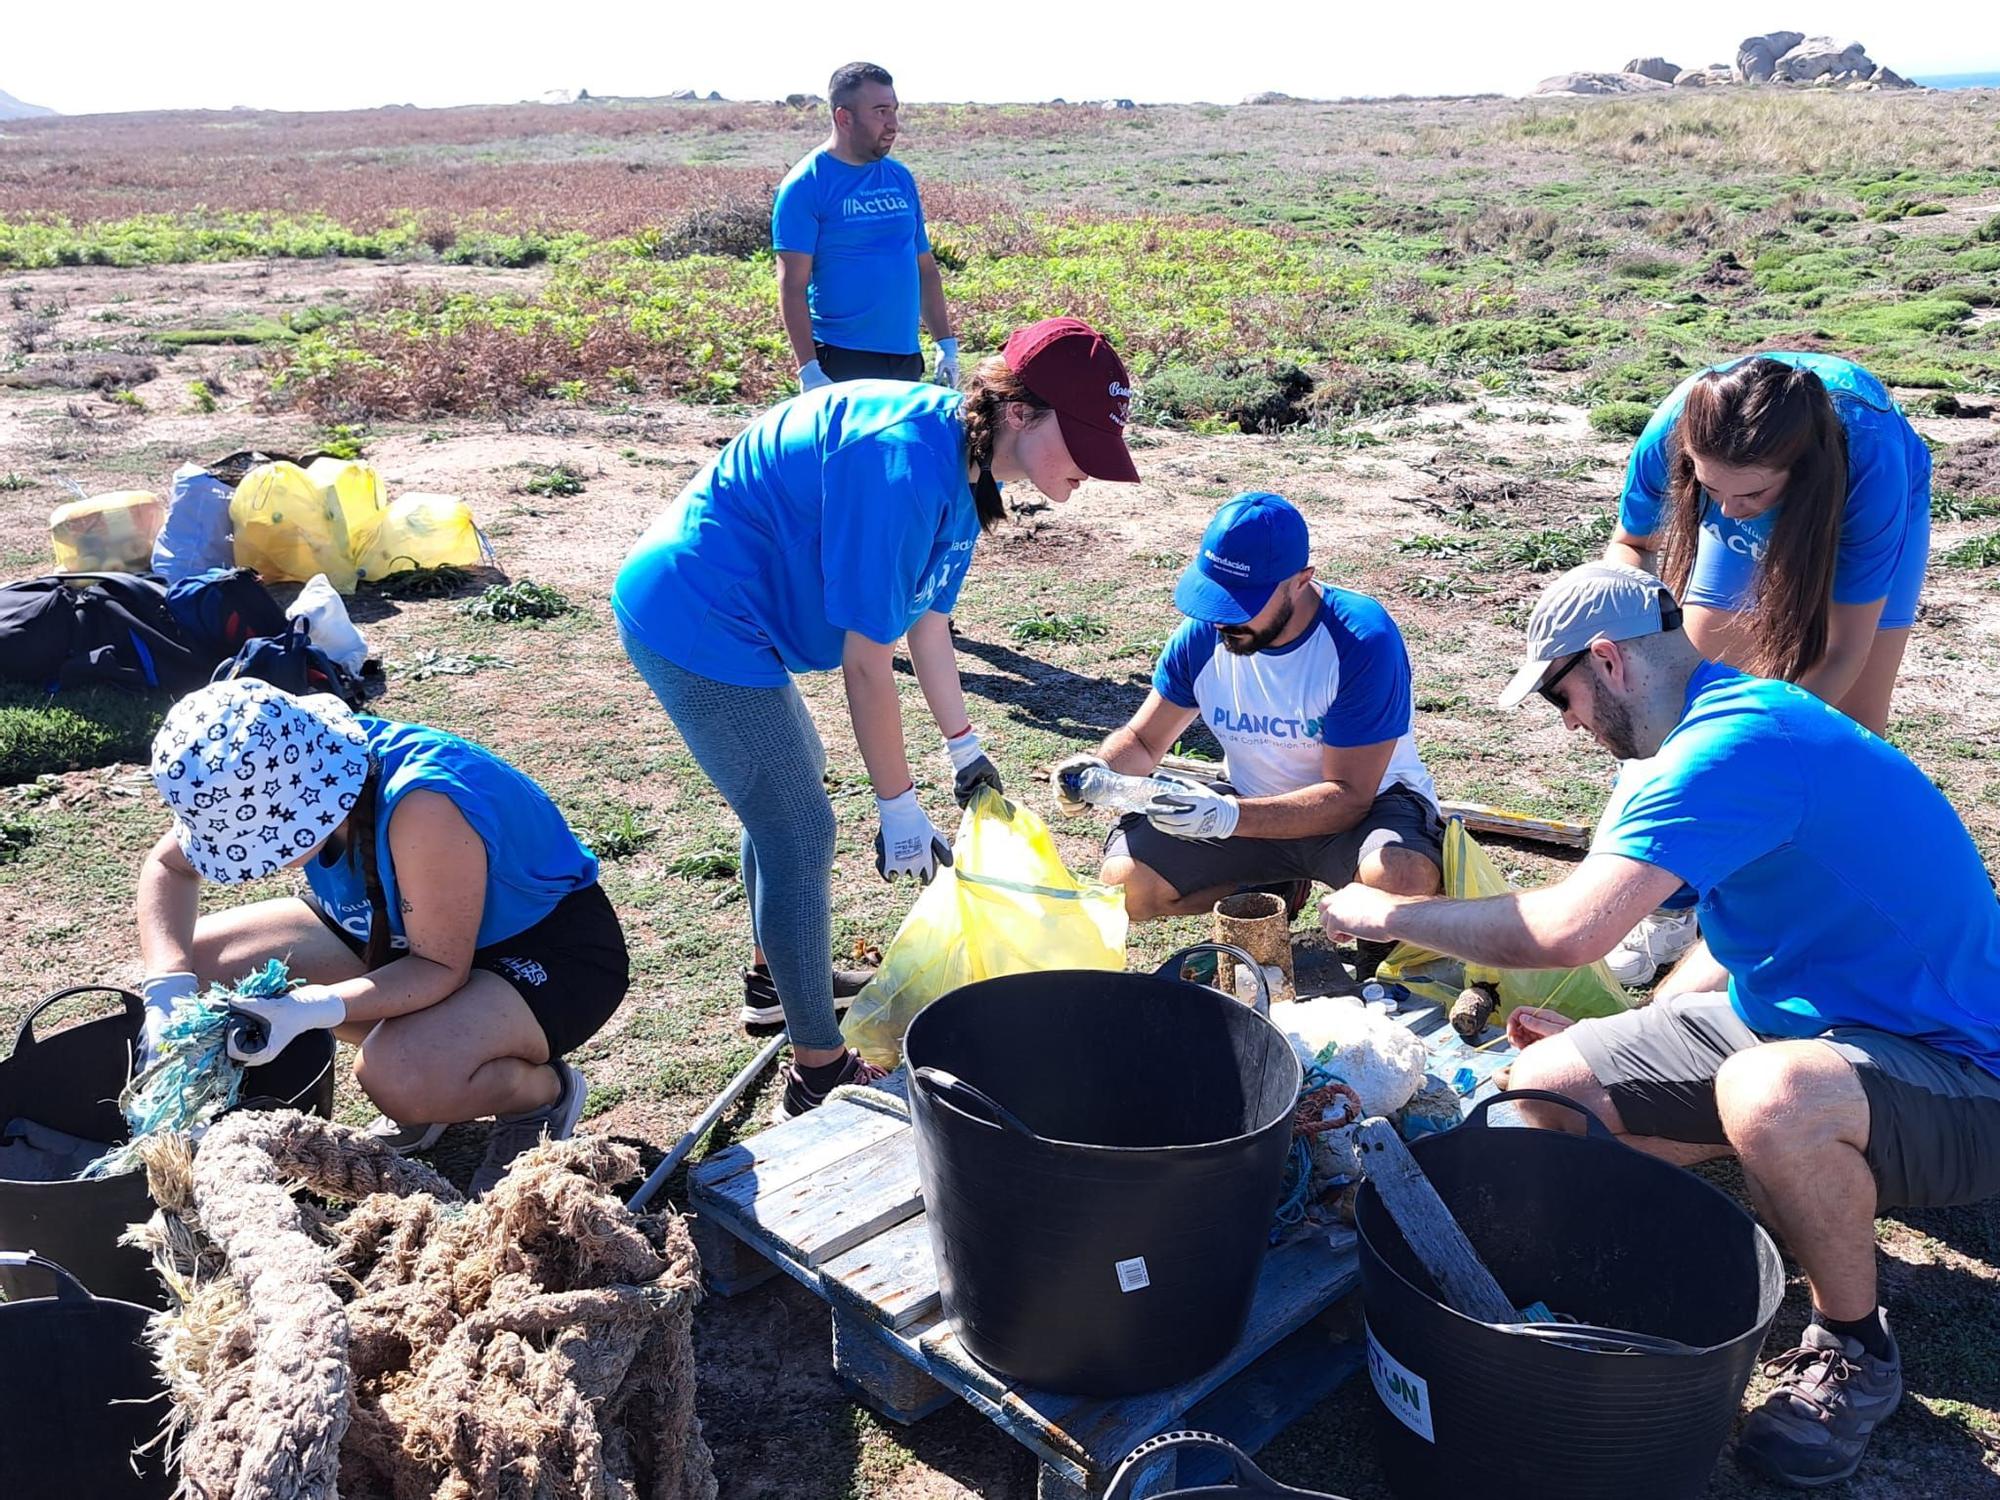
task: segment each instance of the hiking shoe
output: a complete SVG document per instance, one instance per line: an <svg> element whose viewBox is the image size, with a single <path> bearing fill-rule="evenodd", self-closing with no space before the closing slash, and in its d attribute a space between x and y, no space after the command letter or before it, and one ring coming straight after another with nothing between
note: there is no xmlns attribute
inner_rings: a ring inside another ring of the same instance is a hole
<svg viewBox="0 0 2000 1500"><path fill-rule="evenodd" d="M1398 945L1392 940L1367 940L1357 939L1355 943L1356 953L1355 975L1357 982L1368 980L1374 976L1381 963L1385 961Z"/></svg>
<svg viewBox="0 0 2000 1500"><path fill-rule="evenodd" d="M1604 959L1613 977L1626 986L1641 986L1651 982L1659 971L1677 960L1692 947L1700 935L1695 911L1671 911L1661 908L1645 918Z"/></svg>
<svg viewBox="0 0 2000 1500"><path fill-rule="evenodd" d="M886 1077L889 1071L869 1063L850 1049L846 1055L840 1071L831 1082L816 1090L807 1082L796 1063L788 1067L785 1077L785 1086L773 1119L780 1120L795 1117L820 1106L834 1089L843 1086L864 1086Z"/></svg>
<svg viewBox="0 0 2000 1500"><path fill-rule="evenodd" d="M497 1184L519 1156L544 1140L567 1140L580 1121L588 1087L582 1073L564 1061L551 1063L563 1087L557 1099L548 1106L524 1114L497 1116L482 1160L471 1180L467 1198L480 1198Z"/></svg>
<svg viewBox="0 0 2000 1500"><path fill-rule="evenodd" d="M752 1034L773 1034L783 1029L785 1018L774 982L766 965L756 964L742 970L743 999L739 1014L740 1023ZM837 969L832 970L833 991L837 1011L846 1007L839 1002L852 999L877 974L875 968Z"/></svg>
<svg viewBox="0 0 2000 1500"><path fill-rule="evenodd" d="M385 1115L379 1115L365 1129L365 1134L372 1140L387 1147L401 1157L431 1150L438 1144L448 1128L445 1124L402 1124Z"/></svg>
<svg viewBox="0 0 2000 1500"><path fill-rule="evenodd" d="M1816 1322L1806 1326L1801 1345L1764 1364L1765 1374L1779 1377L1779 1385L1745 1421L1737 1447L1738 1459L1777 1482L1800 1488L1815 1488L1844 1480L1857 1470L1874 1429L1895 1411L1903 1391L1899 1353L1892 1341L1890 1359L1871 1356L1856 1339L1845 1339Z"/></svg>

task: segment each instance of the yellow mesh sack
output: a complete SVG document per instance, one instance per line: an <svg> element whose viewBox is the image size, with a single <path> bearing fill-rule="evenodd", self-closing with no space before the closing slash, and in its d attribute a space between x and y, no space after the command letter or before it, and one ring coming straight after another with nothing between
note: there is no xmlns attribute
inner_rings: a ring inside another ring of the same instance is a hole
<svg viewBox="0 0 2000 1500"><path fill-rule="evenodd" d="M352 593L357 577L340 502L312 481L305 469L281 460L252 468L238 485L230 504L236 564L256 569L267 583L281 581L304 582L323 572L337 592Z"/></svg>
<svg viewBox="0 0 2000 1500"><path fill-rule="evenodd" d="M152 492L124 491L103 494L62 504L50 514L49 527L58 572L120 572L143 573L150 571L152 548L165 518L166 508L160 497Z"/></svg>
<svg viewBox="0 0 2000 1500"><path fill-rule="evenodd" d="M355 555L360 578L375 581L397 572L448 565L471 568L489 560L491 555L466 503L457 497L437 494L411 493L399 497L386 508L367 546Z"/></svg>

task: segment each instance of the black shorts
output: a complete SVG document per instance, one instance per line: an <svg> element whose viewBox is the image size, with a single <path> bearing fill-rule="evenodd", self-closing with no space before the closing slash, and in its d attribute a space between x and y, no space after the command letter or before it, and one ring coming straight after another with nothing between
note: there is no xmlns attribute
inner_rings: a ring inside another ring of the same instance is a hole
<svg viewBox="0 0 2000 1500"><path fill-rule="evenodd" d="M629 957L620 921L599 883L567 894L544 918L517 934L474 951L471 967L503 977L520 995L543 1030L552 1061L568 1054L600 1030L621 1003L629 984ZM305 899L323 923L360 957L366 943L338 924L307 892Z"/></svg>
<svg viewBox="0 0 2000 1500"><path fill-rule="evenodd" d="M1399 783L1380 793L1363 819L1353 827L1336 834L1286 839L1231 838L1215 843L1184 839L1159 831L1141 814L1129 814L1120 819L1107 838L1104 855L1128 857L1155 872L1180 896L1223 886L1239 888L1305 879L1337 888L1353 882L1360 863L1376 850L1394 845L1422 855L1442 869L1443 824L1437 810L1426 798ZM1227 782L1212 782L1220 791L1235 792Z"/></svg>
<svg viewBox="0 0 2000 1500"><path fill-rule="evenodd" d="M1912 1039L1864 1027L1835 1027L1817 1038L1854 1067L1868 1101L1869 1125L1866 1158L1877 1183L1879 1208L1943 1206L1975 1202L2000 1193L2000 1078L1976 1063ZM1629 1133L1700 1144L1727 1145L1714 1096L1714 1077L1727 1057L1772 1040L1750 1030L1723 993L1678 996L1611 1017L1583 1021L1564 1032L1610 1097Z"/></svg>
<svg viewBox="0 0 2000 1500"><path fill-rule="evenodd" d="M924 378L924 360L920 351L903 354L890 354L815 343L815 356L825 374L835 382L864 379L888 379L916 382Z"/></svg>

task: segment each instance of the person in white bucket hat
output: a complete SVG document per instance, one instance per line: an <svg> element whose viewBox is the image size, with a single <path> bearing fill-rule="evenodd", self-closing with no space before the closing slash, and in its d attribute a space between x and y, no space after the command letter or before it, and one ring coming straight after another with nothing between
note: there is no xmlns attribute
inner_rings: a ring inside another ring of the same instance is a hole
<svg viewBox="0 0 2000 1500"><path fill-rule="evenodd" d="M260 680L237 679L205 686L174 704L152 744L151 775L175 822L147 855L138 880L137 917L146 977L148 1051L176 1002L280 957L303 985L283 996L237 1002L260 1017L268 1034L257 1049L231 1047L239 1062L267 1062L306 1030L325 1029L359 1048L354 1077L384 1114L372 1130L399 1151L429 1149L450 1123L498 1117L472 1190L490 1189L517 1155L543 1137L566 1138L580 1120L586 1082L562 1057L599 1030L623 998L630 975L624 933L598 882L598 866L541 786L487 750L434 728L355 714L330 694L295 697ZM200 882L242 883L300 869L305 890L198 917Z"/></svg>

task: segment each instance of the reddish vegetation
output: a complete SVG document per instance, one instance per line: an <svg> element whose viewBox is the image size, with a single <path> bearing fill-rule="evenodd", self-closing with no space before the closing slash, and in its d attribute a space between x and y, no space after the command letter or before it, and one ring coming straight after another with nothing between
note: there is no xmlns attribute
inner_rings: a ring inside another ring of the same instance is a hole
<svg viewBox="0 0 2000 1500"><path fill-rule="evenodd" d="M326 114L171 113L10 122L0 144L0 219L47 215L83 221L196 210L326 214L352 230L366 232L417 212L445 224L488 213L523 229L616 235L689 209L771 191L787 160L812 137L820 116L779 104L684 104L649 106L520 106L447 110L390 109ZM1080 108L985 110L933 120L952 134L1061 136L1102 129L1102 116ZM687 166L658 137L716 133L770 136L769 167ZM926 205L936 217L953 190L926 183ZM912 129L921 129L927 111L910 111ZM611 154L578 162L586 148ZM960 188L985 204L992 196Z"/></svg>

